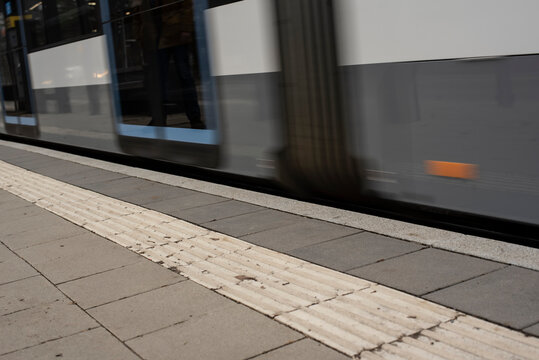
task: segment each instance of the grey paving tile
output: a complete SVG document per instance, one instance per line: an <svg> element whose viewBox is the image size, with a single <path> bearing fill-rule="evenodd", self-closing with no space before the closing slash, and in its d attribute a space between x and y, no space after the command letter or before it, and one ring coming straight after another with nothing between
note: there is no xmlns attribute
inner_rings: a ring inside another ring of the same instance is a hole
<svg viewBox="0 0 539 360"><path fill-rule="evenodd" d="M41 275L32 277L2 285L0 285L0 316L34 307L51 303L62 300L66 300L66 297L45 279Z"/></svg>
<svg viewBox="0 0 539 360"><path fill-rule="evenodd" d="M459 309L461 311L487 319L517 329L521 329L539 322L539 272L517 267L511 266L430 294L424 297L430 300Z"/></svg>
<svg viewBox="0 0 539 360"><path fill-rule="evenodd" d="M14 233L12 232L5 235L2 241L10 248L16 250L49 242L86 233L86 230L72 223L58 217L55 221L51 223L44 229L40 227L36 227L32 222L25 224L24 228L20 227L16 228L11 231L20 230Z"/></svg>
<svg viewBox="0 0 539 360"><path fill-rule="evenodd" d="M523 329L526 333L533 335L537 337L539 337L539 323L536 324L531 326L527 328Z"/></svg>
<svg viewBox="0 0 539 360"><path fill-rule="evenodd" d="M38 158L42 155L35 153L19 150L10 151L6 152L3 148L0 154L0 159L8 163L15 165L15 167L18 162L34 159Z"/></svg>
<svg viewBox="0 0 539 360"><path fill-rule="evenodd" d="M300 222L305 221L305 218L299 216L273 210L265 210L257 212L241 215L212 222L204 223L203 226L232 236L243 236L271 229L282 227Z"/></svg>
<svg viewBox="0 0 539 360"><path fill-rule="evenodd" d="M10 250L4 245L0 243L0 262L7 261L5 260L14 259L18 257Z"/></svg>
<svg viewBox="0 0 539 360"><path fill-rule="evenodd" d="M254 212L264 210L265 208L256 205L234 200L230 200L221 202L197 207L183 210L178 212L176 215L182 219L196 224L200 224L235 216Z"/></svg>
<svg viewBox="0 0 539 360"><path fill-rule="evenodd" d="M322 344L307 338L306 338L261 355L252 359L255 360L332 360L345 360L350 358Z"/></svg>
<svg viewBox="0 0 539 360"><path fill-rule="evenodd" d="M0 356L0 360L25 360L29 359L38 360L63 359L92 360L134 360L139 358L122 343L115 338L102 327L80 333L14 352L4 356Z"/></svg>
<svg viewBox="0 0 539 360"><path fill-rule="evenodd" d="M504 267L506 265L437 249L428 248L423 250L359 268L348 272L348 273L417 295L422 295L432 291L446 287Z"/></svg>
<svg viewBox="0 0 539 360"><path fill-rule="evenodd" d="M260 232L250 235L242 237L243 240L279 251L286 252L296 249L353 234L362 231L353 228L312 219L305 219L305 220L286 226Z"/></svg>
<svg viewBox="0 0 539 360"><path fill-rule="evenodd" d="M64 292L80 306L85 309L114 301L184 280L185 278L153 262L147 260L120 268L65 283L59 286L60 290Z"/></svg>
<svg viewBox="0 0 539 360"><path fill-rule="evenodd" d="M94 320L76 306L60 301L3 316L0 316L0 328L2 331L2 336L0 336L0 355L4 355L13 351L39 344L43 342L74 334L99 325Z"/></svg>
<svg viewBox="0 0 539 360"><path fill-rule="evenodd" d="M88 171L91 167L79 164L64 160L60 163L56 165L40 169L36 172L42 175L50 177L56 179L61 179L68 176L80 173L84 171Z"/></svg>
<svg viewBox="0 0 539 360"><path fill-rule="evenodd" d="M68 238L57 240L23 249L15 250L18 254L30 263L52 282L56 284L67 281L132 264L143 260L142 257L120 246L91 233L87 233Z"/></svg>
<svg viewBox="0 0 539 360"><path fill-rule="evenodd" d="M6 146L1 146L0 149L0 159L5 161L9 159L15 159L22 156L29 155L33 154L33 153L26 151Z"/></svg>
<svg viewBox="0 0 539 360"><path fill-rule="evenodd" d="M5 261L0 261L0 285L34 276L38 274L38 272L21 259L17 258L12 258Z"/></svg>
<svg viewBox="0 0 539 360"><path fill-rule="evenodd" d="M294 250L289 253L293 256L331 268L341 271L345 271L369 264L372 264L387 259L422 249L421 245L367 232L361 232L361 233Z"/></svg>
<svg viewBox="0 0 539 360"><path fill-rule="evenodd" d="M223 202L229 199L204 193L196 192L194 194L172 199L152 202L145 205L147 208L168 214L173 216L180 217L183 211L183 210L201 206Z"/></svg>
<svg viewBox="0 0 539 360"><path fill-rule="evenodd" d="M244 359L283 345L303 337L302 335L242 305L232 303L220 311L213 311L180 324L128 341L128 345L144 358L156 358L164 360L189 359Z"/></svg>
<svg viewBox="0 0 539 360"><path fill-rule="evenodd" d="M44 230L51 226L65 223L65 220L58 216L52 213L34 206L34 208L38 210L37 212L32 211L32 213L24 216L17 217L10 222L0 222L0 228L4 235L4 236L8 237L28 231L38 229Z"/></svg>
<svg viewBox="0 0 539 360"><path fill-rule="evenodd" d="M132 338L179 323L211 311L222 311L231 301L219 295L190 281L185 281L180 283L164 287L111 303L87 310L88 312L114 334L123 340Z"/></svg>
<svg viewBox="0 0 539 360"><path fill-rule="evenodd" d="M183 198L193 198L194 196L198 196L199 193L191 190L185 189L157 183L151 183L139 192L135 192L121 196L121 199L128 202L139 205L147 205L149 204L167 200L178 199L178 203L184 203ZM198 200L200 197L197 197Z"/></svg>
<svg viewBox="0 0 539 360"><path fill-rule="evenodd" d="M30 218L35 216L54 217L51 213L27 201L28 206L19 207L6 211L2 212L2 216L0 216L0 228L4 229L8 227L12 227L14 222L18 222L25 221ZM32 219L33 222L35 219Z"/></svg>
<svg viewBox="0 0 539 360"><path fill-rule="evenodd" d="M127 175L122 174L94 168L90 172L83 174L79 174L79 176L73 176L69 178L63 177L59 178L59 180L69 183L73 185L81 187L86 188L90 185L96 183L110 181L125 178Z"/></svg>
<svg viewBox="0 0 539 360"><path fill-rule="evenodd" d="M133 177L123 177L117 179L101 181L92 183L85 186L87 189L98 192L105 195L113 197L120 196L126 194L138 193L145 188L151 185L153 183L151 181L139 178Z"/></svg>
<svg viewBox="0 0 539 360"><path fill-rule="evenodd" d="M7 210L14 209L20 207L31 205L31 203L7 191L1 189L0 194L0 205L3 205L2 210Z"/></svg>
<svg viewBox="0 0 539 360"><path fill-rule="evenodd" d="M59 166L63 164L63 161L58 159L45 156L41 156L34 158L28 158L17 162L17 166L21 167L28 170L33 171L54 166Z"/></svg>

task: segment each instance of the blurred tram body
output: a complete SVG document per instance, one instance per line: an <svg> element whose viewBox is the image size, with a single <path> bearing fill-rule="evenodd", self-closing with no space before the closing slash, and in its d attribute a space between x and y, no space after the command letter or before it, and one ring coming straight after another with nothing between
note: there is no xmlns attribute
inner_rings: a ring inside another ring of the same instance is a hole
<svg viewBox="0 0 539 360"><path fill-rule="evenodd" d="M539 23L535 18L539 8L537 0L502 1L356 0L78 0L1 0L0 80L2 85L2 133L109 152L143 156L253 177L275 179L303 192L358 201L370 197L386 199L539 225Z"/></svg>

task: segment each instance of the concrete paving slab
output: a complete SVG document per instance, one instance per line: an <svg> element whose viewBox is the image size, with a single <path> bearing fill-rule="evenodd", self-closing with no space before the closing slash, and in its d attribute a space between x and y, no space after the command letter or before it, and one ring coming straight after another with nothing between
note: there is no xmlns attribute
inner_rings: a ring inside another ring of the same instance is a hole
<svg viewBox="0 0 539 360"><path fill-rule="evenodd" d="M126 340L179 323L212 311L221 312L229 304L229 300L209 290L190 281L185 281L180 283L164 287L88 310L88 312L108 329L122 340Z"/></svg>
<svg viewBox="0 0 539 360"><path fill-rule="evenodd" d="M135 295L140 293L145 292L188 279L171 271L153 262L147 260L120 268L61 284L59 288L83 308L86 309Z"/></svg>
<svg viewBox="0 0 539 360"><path fill-rule="evenodd" d="M348 273L417 295L422 295L439 289L444 288L504 267L507 265L436 249L428 248L416 252L349 271Z"/></svg>
<svg viewBox="0 0 539 360"><path fill-rule="evenodd" d="M452 286L425 296L428 299L495 322L507 326L517 329L521 329L539 322L539 272L518 267L510 266L462 283Z"/></svg>
<svg viewBox="0 0 539 360"><path fill-rule="evenodd" d="M32 277L2 285L0 285L0 316L51 303L62 300L67 300L65 296L52 285L47 280L41 276Z"/></svg>
<svg viewBox="0 0 539 360"><path fill-rule="evenodd" d="M188 209L187 209L177 213L178 216L185 220L196 224L200 224L214 221L235 216L241 215L258 211L265 210L265 208L236 200L230 200L226 201Z"/></svg>
<svg viewBox="0 0 539 360"><path fill-rule="evenodd" d="M0 243L0 262L7 261L5 260L14 259L18 257L10 250L4 245Z"/></svg>
<svg viewBox="0 0 539 360"><path fill-rule="evenodd" d="M2 210L7 210L8 210L31 205L32 204L23 199L4 190L0 190L0 205L2 206Z"/></svg>
<svg viewBox="0 0 539 360"><path fill-rule="evenodd" d="M60 180L65 177L71 176L86 171L94 169L88 166L75 163L67 161L63 161L63 162L56 165L45 168L40 169L38 173L45 176Z"/></svg>
<svg viewBox="0 0 539 360"><path fill-rule="evenodd" d="M288 359L292 360L343 360L350 359L349 357L338 352L322 344L310 339L306 338L261 355L253 358L253 360L284 360Z"/></svg>
<svg viewBox="0 0 539 360"><path fill-rule="evenodd" d="M31 171L35 171L39 172L40 169L49 167L62 165L65 161L45 156L42 156L34 158L27 158L22 161L17 161L15 165Z"/></svg>
<svg viewBox="0 0 539 360"><path fill-rule="evenodd" d="M21 259L17 258L12 258L5 261L0 261L0 285L34 276L38 274L38 272Z"/></svg>
<svg viewBox="0 0 539 360"><path fill-rule="evenodd" d="M22 216L13 220L8 223L0 223L0 229L2 229L3 233L7 238L14 235L37 229L43 231L54 225L65 224L66 220L48 211L41 209L42 210L29 216ZM39 209L36 205L34 207Z"/></svg>
<svg viewBox="0 0 539 360"><path fill-rule="evenodd" d="M527 328L523 329L523 331L529 334L533 335L537 337L539 337L539 323L536 324Z"/></svg>
<svg viewBox="0 0 539 360"><path fill-rule="evenodd" d="M0 148L0 159L2 160L15 159L22 156L26 155L30 155L34 153L28 151L17 149L7 146L3 146L1 147Z"/></svg>
<svg viewBox="0 0 539 360"><path fill-rule="evenodd" d="M0 214L3 214L11 212L13 210L21 208L26 207L32 206L33 205L29 202L20 198L17 198L17 200L13 200L1 202L0 205Z"/></svg>
<svg viewBox="0 0 539 360"><path fill-rule="evenodd" d="M108 196L114 197L121 196L126 194L130 194L137 193L154 183L151 181L134 177L125 177L106 181L95 182L84 187L90 190L95 191Z"/></svg>
<svg viewBox="0 0 539 360"><path fill-rule="evenodd" d="M146 204L145 207L174 216L179 217L181 216L183 210L226 201L229 200L222 197L196 192L194 194L177 198L153 202Z"/></svg>
<svg viewBox="0 0 539 360"><path fill-rule="evenodd" d="M73 185L85 188L90 185L95 183L106 182L114 180L121 179L126 177L125 175L107 171L98 169L92 169L92 171L88 173L83 174L79 174L79 176L73 176L69 178L62 177L58 179Z"/></svg>
<svg viewBox="0 0 539 360"><path fill-rule="evenodd" d="M21 230L14 233L7 234L2 241L11 249L16 250L53 241L86 233L88 231L68 221L59 218L47 227L45 232L43 228L36 228L32 223L28 223L24 229L20 227L12 230Z"/></svg>
<svg viewBox="0 0 539 360"><path fill-rule="evenodd" d="M367 232L352 235L311 246L296 249L290 252L291 255L327 267L341 271L345 271L416 251L424 248L421 245Z"/></svg>
<svg viewBox="0 0 539 360"><path fill-rule="evenodd" d="M29 359L38 360L63 359L90 360L130 360L141 359L133 353L133 352L104 329L100 327L80 333L14 352L4 356L0 356L0 360L25 360Z"/></svg>
<svg viewBox="0 0 539 360"><path fill-rule="evenodd" d="M193 197L199 193L193 191L162 184L150 182L150 184L139 191L124 195L119 197L121 199L128 202L139 205L146 205L152 203L173 199L178 199L180 203L185 203L181 200L185 197Z"/></svg>
<svg viewBox="0 0 539 360"><path fill-rule="evenodd" d="M142 257L120 246L91 233L87 232L85 234L46 243L22 249L15 250L18 254L30 263L52 282L56 284L68 281L128 265L144 260Z"/></svg>
<svg viewBox="0 0 539 360"><path fill-rule="evenodd" d="M30 152L17 150L12 152L6 152L3 148L0 154L0 159L11 164L15 164L21 161L22 161L39 158L43 156L39 154Z"/></svg>
<svg viewBox="0 0 539 360"><path fill-rule="evenodd" d="M98 326L94 320L76 306L60 301L53 303L37 307L0 317L0 328L1 332L0 341L0 355L2 355L47 341L70 335Z"/></svg>
<svg viewBox="0 0 539 360"><path fill-rule="evenodd" d="M126 343L145 359L160 359L164 360L189 359L245 359L286 344L299 339L304 336L242 305L229 302L230 305L220 311L212 311L197 318L193 318L183 323L129 341Z"/></svg>
<svg viewBox="0 0 539 360"><path fill-rule="evenodd" d="M282 227L307 220L306 218L273 210L265 210L257 212L241 215L212 222L205 223L202 225L213 230L221 232L230 235L240 237L271 229Z"/></svg>
<svg viewBox="0 0 539 360"><path fill-rule="evenodd" d="M283 252L287 252L333 239L339 238L356 233L360 232L361 230L356 229L312 219L305 219L305 220L286 226L260 232L247 236L242 237L243 240L268 248Z"/></svg>
<svg viewBox="0 0 539 360"><path fill-rule="evenodd" d="M14 222L25 221L29 218L37 216L41 216L48 217L46 216L54 217L51 213L27 201L28 206L17 207L7 211L3 211L0 217L0 228L5 229L9 226L10 227Z"/></svg>

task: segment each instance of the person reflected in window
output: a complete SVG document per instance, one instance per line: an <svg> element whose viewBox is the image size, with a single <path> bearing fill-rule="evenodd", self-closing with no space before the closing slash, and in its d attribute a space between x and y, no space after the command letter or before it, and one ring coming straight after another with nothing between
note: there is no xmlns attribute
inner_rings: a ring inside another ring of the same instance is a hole
<svg viewBox="0 0 539 360"><path fill-rule="evenodd" d="M190 57L195 35L193 12L193 0L185 0L175 4L161 8L161 24L158 45L158 56L160 67L163 98L166 100L169 66L170 58L173 58L177 73L179 77L183 103L186 115L192 128L197 129L205 129L206 127L202 121L195 81L190 63ZM162 0L162 5L173 4L175 0Z"/></svg>

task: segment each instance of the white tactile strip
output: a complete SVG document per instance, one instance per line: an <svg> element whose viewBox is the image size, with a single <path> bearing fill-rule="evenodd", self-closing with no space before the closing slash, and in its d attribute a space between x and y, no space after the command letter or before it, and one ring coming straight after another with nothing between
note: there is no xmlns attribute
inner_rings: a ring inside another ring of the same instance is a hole
<svg viewBox="0 0 539 360"><path fill-rule="evenodd" d="M396 238L415 242L439 248L523 267L539 271L539 249L509 243L410 223L334 208L256 192L184 177L157 172L104 161L29 145L0 140L0 145L53 157L77 163L127 175L215 195L312 218L356 228Z"/></svg>
<svg viewBox="0 0 539 360"><path fill-rule="evenodd" d="M331 270L206 229L166 215L61 182L0 161L0 187L93 232L132 250L175 271L204 286L255 309L348 355L368 359L539 359L539 339L486 322L419 298L367 281Z"/></svg>

